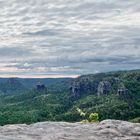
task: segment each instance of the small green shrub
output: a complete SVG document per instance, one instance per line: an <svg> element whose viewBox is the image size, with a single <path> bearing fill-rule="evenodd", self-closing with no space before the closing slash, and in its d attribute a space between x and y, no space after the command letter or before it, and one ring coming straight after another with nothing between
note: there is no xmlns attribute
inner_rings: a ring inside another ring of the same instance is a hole
<svg viewBox="0 0 140 140"><path fill-rule="evenodd" d="M98 122L99 121L99 117L98 113L91 113L89 116L90 123L91 122Z"/></svg>
<svg viewBox="0 0 140 140"><path fill-rule="evenodd" d="M88 118L85 117L87 117L86 113L84 113L81 109L77 108L78 113L79 113L83 120L80 122L82 123L95 122L99 122L99 117L98 113L91 113Z"/></svg>

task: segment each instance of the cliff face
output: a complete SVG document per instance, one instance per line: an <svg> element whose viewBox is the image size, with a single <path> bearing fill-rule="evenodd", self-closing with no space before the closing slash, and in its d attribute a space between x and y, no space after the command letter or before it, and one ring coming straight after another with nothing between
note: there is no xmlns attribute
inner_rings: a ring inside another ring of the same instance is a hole
<svg viewBox="0 0 140 140"><path fill-rule="evenodd" d="M85 124L75 123L55 122L45 122L28 125L23 124L21 125L11 125L1 126L0 129L0 140L140 140L140 124L134 124L129 122L110 120L106 120L97 124L93 123L94 124Z"/></svg>
<svg viewBox="0 0 140 140"><path fill-rule="evenodd" d="M111 86L110 82L106 81L101 81L98 85L98 87L97 92L98 96L105 95L109 94L109 93L111 90Z"/></svg>
<svg viewBox="0 0 140 140"><path fill-rule="evenodd" d="M75 97L79 97L83 94L90 93L92 90L92 92L96 92L97 90L98 85L98 81L96 81L90 77L88 77L82 76L84 77L80 77L76 79L71 83L70 87L70 91L71 95Z"/></svg>
<svg viewBox="0 0 140 140"><path fill-rule="evenodd" d="M126 97L127 98L130 91L131 90L126 87L130 85L133 83L139 83L139 79L140 71L129 71L127 72L120 72L106 73L94 74L81 76L74 80L73 81L70 86L70 91L71 95L75 97L79 97L83 95L84 94L95 94L99 96L111 94L110 93L116 94L120 96Z"/></svg>

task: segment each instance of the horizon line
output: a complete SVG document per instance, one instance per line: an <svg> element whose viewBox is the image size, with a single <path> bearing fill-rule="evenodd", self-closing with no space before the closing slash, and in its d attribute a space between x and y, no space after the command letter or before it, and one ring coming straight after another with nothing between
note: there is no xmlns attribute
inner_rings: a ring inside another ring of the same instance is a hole
<svg viewBox="0 0 140 140"><path fill-rule="evenodd" d="M94 74L105 73L116 72L131 71L135 71L140 70L139 68L137 69L131 69L117 70L112 71L98 72L100 71L93 73L83 74L79 74L79 75L77 74L73 75L75 74L71 75L73 74L65 75L7 75L9 74L0 75L0 78L77 78L82 75L87 75Z"/></svg>
<svg viewBox="0 0 140 140"><path fill-rule="evenodd" d="M0 78L28 78L26 79L30 78L28 79L32 78L35 79L36 78L40 79L51 78L76 78L80 76L81 75L57 75L51 76L53 75L46 75L48 76L44 75L38 75L40 76L27 75L29 76L25 75L26 76L22 75L0 75Z"/></svg>

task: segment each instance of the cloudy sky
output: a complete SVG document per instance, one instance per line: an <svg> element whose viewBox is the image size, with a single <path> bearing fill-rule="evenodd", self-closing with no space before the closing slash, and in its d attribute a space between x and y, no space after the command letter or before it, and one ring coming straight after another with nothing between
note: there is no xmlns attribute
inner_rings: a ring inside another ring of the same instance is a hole
<svg viewBox="0 0 140 140"><path fill-rule="evenodd" d="M10 76L29 77L52 77L73 76L90 73L104 72L109 71L131 69L140 69L140 0L0 0L0 77Z"/></svg>

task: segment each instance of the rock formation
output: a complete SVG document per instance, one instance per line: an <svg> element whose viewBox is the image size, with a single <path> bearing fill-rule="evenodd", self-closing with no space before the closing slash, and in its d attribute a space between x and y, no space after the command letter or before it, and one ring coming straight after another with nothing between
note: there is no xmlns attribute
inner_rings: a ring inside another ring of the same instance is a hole
<svg viewBox="0 0 140 140"><path fill-rule="evenodd" d="M90 78L90 77L80 77L78 78L71 83L70 88L70 92L71 96L75 97L79 97L83 95L83 94L92 93L96 93L97 89L97 85L98 85L96 81L93 81L95 80Z"/></svg>
<svg viewBox="0 0 140 140"><path fill-rule="evenodd" d="M23 124L15 125L11 125L1 126L0 129L0 140L140 140L140 124L136 124L128 122L122 121L110 120L106 120L99 123L87 124L74 123L58 122L42 122L34 124L28 125Z"/></svg>
<svg viewBox="0 0 140 140"><path fill-rule="evenodd" d="M98 96L104 95L108 95L111 89L111 85L110 82L106 81L101 81L98 86L98 88L97 92Z"/></svg>
<svg viewBox="0 0 140 140"><path fill-rule="evenodd" d="M38 83L36 86L37 91L42 91L46 89L44 88L46 88L44 84Z"/></svg>
<svg viewBox="0 0 140 140"><path fill-rule="evenodd" d="M129 90L126 88L119 88L118 91L118 93L120 96L127 95Z"/></svg>
<svg viewBox="0 0 140 140"><path fill-rule="evenodd" d="M107 95L110 93L119 95L121 97L125 99L130 98L129 95L129 89L126 88L124 84L124 80L120 78L116 77L105 77L105 78L101 76L97 75L97 77L93 76L95 75L86 75L88 76L83 76L76 78L78 79L73 80L70 86L70 95L76 99L76 98L80 97L84 94L92 94L100 96Z"/></svg>
<svg viewBox="0 0 140 140"><path fill-rule="evenodd" d="M129 91L122 82L121 82L118 87L117 94L121 97L125 99L129 99Z"/></svg>

